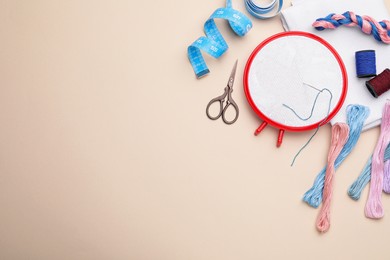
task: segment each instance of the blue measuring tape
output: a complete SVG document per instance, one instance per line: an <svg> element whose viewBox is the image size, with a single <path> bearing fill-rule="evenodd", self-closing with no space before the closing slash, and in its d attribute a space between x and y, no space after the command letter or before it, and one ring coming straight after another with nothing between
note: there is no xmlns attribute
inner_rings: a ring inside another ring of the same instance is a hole
<svg viewBox="0 0 390 260"><path fill-rule="evenodd" d="M218 8L209 18L204 25L204 31L206 35L199 38L188 47L188 57L195 73L197 78L199 78L209 73L209 70L202 55L201 50L207 53L214 58L218 58L228 50L228 46L218 29L214 21L215 18L220 18L228 21L231 28L238 36L243 37L252 27L252 23L249 18L242 13L232 8L231 0L226 0L226 8Z"/></svg>
<svg viewBox="0 0 390 260"><path fill-rule="evenodd" d="M266 19L271 18L279 14L283 5L283 0L273 0L268 4L263 6L257 5L251 0L245 0L245 5L248 12L255 17L259 19ZM274 11L274 13L270 14L272 11Z"/></svg>

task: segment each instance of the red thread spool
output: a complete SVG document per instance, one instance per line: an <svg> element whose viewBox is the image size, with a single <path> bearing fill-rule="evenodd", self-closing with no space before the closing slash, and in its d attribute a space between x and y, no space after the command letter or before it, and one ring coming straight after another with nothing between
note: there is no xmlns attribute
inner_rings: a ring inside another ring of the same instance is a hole
<svg viewBox="0 0 390 260"><path fill-rule="evenodd" d="M378 74L377 76L366 82L366 86L370 93L376 98L378 97L390 89L390 71L389 69L385 69L382 73Z"/></svg>

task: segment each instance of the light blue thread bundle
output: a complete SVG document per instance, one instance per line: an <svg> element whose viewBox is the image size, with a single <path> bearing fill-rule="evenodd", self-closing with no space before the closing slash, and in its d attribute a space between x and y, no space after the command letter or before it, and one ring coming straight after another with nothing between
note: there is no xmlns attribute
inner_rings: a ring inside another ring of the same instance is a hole
<svg viewBox="0 0 390 260"><path fill-rule="evenodd" d="M363 190L369 182L371 178L371 176L372 156L370 156L370 157L362 171L358 177L350 187L348 191L348 195L353 199L355 200L359 200L362 192ZM390 144L386 149L385 151L384 160L386 161L390 159Z"/></svg>
<svg viewBox="0 0 390 260"><path fill-rule="evenodd" d="M360 78L372 77L376 76L376 60L375 51L373 50L363 50L355 53L356 71L357 77Z"/></svg>
<svg viewBox="0 0 390 260"><path fill-rule="evenodd" d="M204 36L200 37L188 47L187 52L188 57L197 78L199 78L209 73L209 70L202 55L201 50L213 57L218 58L228 50L228 46L222 35L219 31L214 20L216 18L227 20L232 30L240 37L244 36L252 27L252 23L249 18L242 13L232 8L231 0L226 0L226 8L218 8L209 18L204 25L204 30L206 37Z"/></svg>
<svg viewBox="0 0 390 260"><path fill-rule="evenodd" d="M335 162L335 168L337 169L354 148L360 136L363 126L363 125L369 114L369 108L361 105L349 105L347 108L347 123L350 129L350 134L346 144L344 146L340 153ZM319 172L314 182L312 187L304 194L303 199L306 203L312 207L316 208L320 205L322 201L324 184L325 180L326 166Z"/></svg>

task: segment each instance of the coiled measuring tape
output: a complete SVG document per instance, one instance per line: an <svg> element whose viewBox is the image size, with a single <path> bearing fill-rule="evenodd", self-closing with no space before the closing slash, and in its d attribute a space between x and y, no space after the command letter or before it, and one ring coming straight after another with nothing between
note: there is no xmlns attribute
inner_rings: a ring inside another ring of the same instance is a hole
<svg viewBox="0 0 390 260"><path fill-rule="evenodd" d="M228 21L231 28L238 36L243 37L252 27L252 23L249 18L242 13L232 8L231 0L226 0L226 8L218 8L209 18L204 25L204 31L206 35L199 38L188 47L188 57L195 73L197 78L199 78L209 73L209 70L202 55L201 50L213 57L218 58L228 50L228 46L218 29L214 21L215 18L220 18Z"/></svg>
<svg viewBox="0 0 390 260"><path fill-rule="evenodd" d="M272 0L269 4L260 6L260 5L255 4L252 0L245 0L245 5L248 12L255 17L259 19L266 19L271 18L279 14L283 5L283 0ZM275 11L271 14L268 14L272 12L273 11Z"/></svg>

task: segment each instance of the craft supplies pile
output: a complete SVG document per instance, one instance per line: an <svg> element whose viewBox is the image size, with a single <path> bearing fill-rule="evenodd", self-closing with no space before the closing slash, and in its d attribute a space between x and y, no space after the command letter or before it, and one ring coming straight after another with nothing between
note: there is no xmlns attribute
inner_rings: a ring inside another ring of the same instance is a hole
<svg viewBox="0 0 390 260"><path fill-rule="evenodd" d="M281 19L285 32L281 32L264 40L254 49L246 62L243 77L244 91L248 102L253 111L262 121L260 125L255 131L256 136L269 124L279 130L276 145L281 147L284 131L302 131L315 130L314 133L294 158L306 147L322 125L331 124L331 142L328 149L327 163L317 175L312 186L303 196L303 201L313 208L317 208L321 205L316 223L317 231L324 232L329 230L331 221L330 212L336 170L354 149L362 132L380 125L381 132L374 149L364 168L346 192L354 201L359 199L364 188L369 185L369 192L364 211L366 217L372 219L382 218L384 214L382 203L382 192L390 194L390 82L390 27L389 14L382 0L372 0L368 6L365 0L293 0L291 6L283 6L283 0L265 1L265 5L260 5L250 0L244 0L248 15L233 8L231 0L226 0L226 6L214 11L204 25L205 36L201 36L188 47L187 54L197 79L207 75L210 71L205 62L209 57L218 58L228 51L228 46L213 19L217 18L227 20L230 27L239 37L245 36L253 26L261 25L263 19ZM241 65L236 61L223 94L211 100L206 107L206 116L214 121L221 117L223 122L230 125L238 121L239 109L232 96L237 66ZM211 114L211 108L215 105L219 109L216 114ZM245 39L241 45L245 48ZM203 57L202 52L209 56Z"/></svg>

